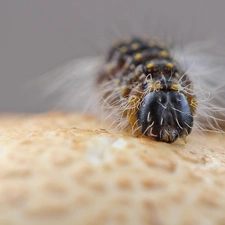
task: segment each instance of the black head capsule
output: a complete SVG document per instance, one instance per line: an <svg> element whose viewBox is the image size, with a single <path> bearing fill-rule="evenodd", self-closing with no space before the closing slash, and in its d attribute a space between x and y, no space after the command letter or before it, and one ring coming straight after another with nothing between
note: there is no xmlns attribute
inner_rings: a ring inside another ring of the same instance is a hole
<svg viewBox="0 0 225 225"><path fill-rule="evenodd" d="M188 102L184 94L176 91L162 91L148 93L144 98L142 104L137 112L137 117L138 123L141 128L141 131L144 135L153 137L155 140L164 142L171 143L177 140L177 138L181 137L185 138L190 133L193 126L193 116Z"/></svg>

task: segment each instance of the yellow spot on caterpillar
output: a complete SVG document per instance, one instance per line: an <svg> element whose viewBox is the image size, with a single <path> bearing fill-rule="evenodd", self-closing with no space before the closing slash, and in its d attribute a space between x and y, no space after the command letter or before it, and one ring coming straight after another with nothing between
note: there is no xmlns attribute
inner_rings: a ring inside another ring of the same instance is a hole
<svg viewBox="0 0 225 225"><path fill-rule="evenodd" d="M172 63L167 63L166 65L167 67L172 69L174 67Z"/></svg>
<svg viewBox="0 0 225 225"><path fill-rule="evenodd" d="M161 84L161 82L156 82L154 85L154 90L159 90L163 88Z"/></svg>
<svg viewBox="0 0 225 225"><path fill-rule="evenodd" d="M126 53L127 51L127 47L123 46L120 48L120 50L121 52Z"/></svg>
<svg viewBox="0 0 225 225"><path fill-rule="evenodd" d="M190 105L193 112L194 113L198 105L198 103L196 99L197 98L192 98L191 101Z"/></svg>
<svg viewBox="0 0 225 225"><path fill-rule="evenodd" d="M160 81L155 82L152 80L150 80L149 83L149 92L157 91L158 90L163 89L163 86L162 86Z"/></svg>
<svg viewBox="0 0 225 225"><path fill-rule="evenodd" d="M185 144L187 144L186 135L182 135L181 137L183 140Z"/></svg>
<svg viewBox="0 0 225 225"><path fill-rule="evenodd" d="M179 83L175 83L171 85L171 89L177 91L181 91L182 89L181 85Z"/></svg>
<svg viewBox="0 0 225 225"><path fill-rule="evenodd" d="M129 98L128 102L130 106L135 106L136 108L138 101L139 103L140 99L139 97L135 95L131 95Z"/></svg>
<svg viewBox="0 0 225 225"><path fill-rule="evenodd" d="M138 96L134 95L133 95L129 97L128 102L128 103L130 106L128 110L126 110L126 114L127 118L131 125L135 124L136 122L136 114L140 100L140 98Z"/></svg>
<svg viewBox="0 0 225 225"><path fill-rule="evenodd" d="M156 90L154 88L154 84L153 80L149 80L148 85L149 83L149 92L152 92Z"/></svg>
<svg viewBox="0 0 225 225"><path fill-rule="evenodd" d="M138 43L133 43L131 46L132 49L134 50L138 49L139 45Z"/></svg>
<svg viewBox="0 0 225 225"><path fill-rule="evenodd" d="M143 56L141 53L137 53L134 57L135 60L141 60Z"/></svg>
<svg viewBox="0 0 225 225"><path fill-rule="evenodd" d="M148 63L146 66L147 69L151 69L154 65L153 63Z"/></svg>
<svg viewBox="0 0 225 225"><path fill-rule="evenodd" d="M169 55L167 51L163 50L164 51L161 51L159 55L162 57L168 57L168 55Z"/></svg>
<svg viewBox="0 0 225 225"><path fill-rule="evenodd" d="M122 86L120 90L121 91L121 95L124 96L125 96L128 90L126 86Z"/></svg>
<svg viewBox="0 0 225 225"><path fill-rule="evenodd" d="M137 77L141 75L142 72L140 71L135 71L134 75Z"/></svg>

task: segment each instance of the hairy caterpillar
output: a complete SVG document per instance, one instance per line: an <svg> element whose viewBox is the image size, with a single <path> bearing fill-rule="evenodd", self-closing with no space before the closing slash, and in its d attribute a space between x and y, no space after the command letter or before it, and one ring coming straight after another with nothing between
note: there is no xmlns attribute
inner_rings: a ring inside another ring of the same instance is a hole
<svg viewBox="0 0 225 225"><path fill-rule="evenodd" d="M106 118L110 117L114 124L119 128L128 130L130 132L148 136L156 140L171 143L175 141L180 137L185 140L186 136L190 134L193 126L195 130L199 130L215 132L222 132L225 125L225 84L223 76L224 69L220 56L213 56L204 51L204 47L198 44L190 45L184 51L174 48L167 48L159 39L147 37L127 37L114 44L110 49L104 58L93 58L77 60L64 68L53 72L62 74L63 78L59 78L59 82L54 84L48 92L54 92L63 84L68 96L73 97L75 90L67 87L72 87L71 82L78 82L78 77L82 77L87 86L79 85L84 89L97 88L96 98L91 100L97 108L99 103L103 109ZM76 105L74 97L70 104ZM64 102L68 103L69 98L65 98Z"/></svg>

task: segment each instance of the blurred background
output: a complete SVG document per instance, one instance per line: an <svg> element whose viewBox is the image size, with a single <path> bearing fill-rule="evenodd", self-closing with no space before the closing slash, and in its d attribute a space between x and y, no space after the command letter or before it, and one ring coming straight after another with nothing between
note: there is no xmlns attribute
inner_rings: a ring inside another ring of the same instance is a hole
<svg viewBox="0 0 225 225"><path fill-rule="evenodd" d="M225 0L219 0L114 0L12 0L0 0L0 112L41 112L52 109L47 101L42 101L40 90L36 91L35 82L39 77L55 67L73 58L98 55L105 50L111 41L119 37L132 33L141 33L164 36L171 36L171 38L178 39L183 45L187 42L203 40L212 40L219 43L224 47L225 27L224 29L225 13ZM34 84L29 85L30 82Z"/></svg>

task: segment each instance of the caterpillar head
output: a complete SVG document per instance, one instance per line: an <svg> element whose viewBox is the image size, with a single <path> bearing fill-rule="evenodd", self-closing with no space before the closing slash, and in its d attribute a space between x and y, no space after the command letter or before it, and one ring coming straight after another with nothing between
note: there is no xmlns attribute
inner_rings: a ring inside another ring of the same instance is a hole
<svg viewBox="0 0 225 225"><path fill-rule="evenodd" d="M171 143L177 140L177 138L181 137L185 139L186 136L189 135L193 126L193 116L188 102L184 94L176 91L165 91L161 90L157 92L156 91L148 93L144 98L136 116L142 133L147 136L153 137L155 140L164 142Z"/></svg>

